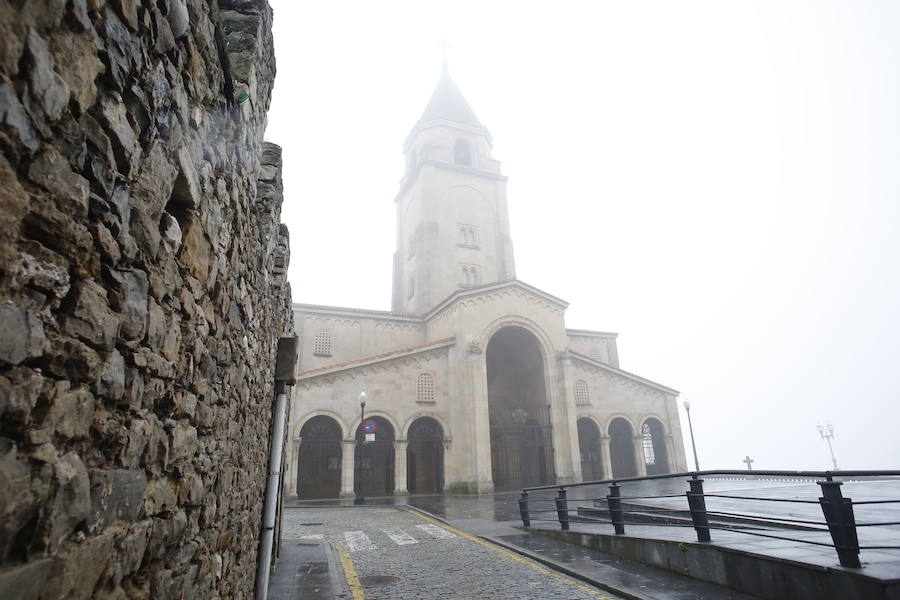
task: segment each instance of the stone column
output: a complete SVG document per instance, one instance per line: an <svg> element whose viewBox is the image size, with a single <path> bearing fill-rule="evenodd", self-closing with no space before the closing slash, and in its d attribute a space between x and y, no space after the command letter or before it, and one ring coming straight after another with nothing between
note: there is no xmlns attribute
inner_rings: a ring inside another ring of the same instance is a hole
<svg viewBox="0 0 900 600"><path fill-rule="evenodd" d="M552 396L548 399L552 408L552 434L555 451L554 453L557 482L562 484L582 481L580 454L574 399L569 396L573 383L571 360L568 349L564 348L557 353L555 370L548 364L544 375L553 385L549 387Z"/></svg>
<svg viewBox="0 0 900 600"><path fill-rule="evenodd" d="M611 439L609 435L601 434L600 436L601 454L602 476L603 479L610 479L613 477L612 473L612 469L610 447L610 443Z"/></svg>
<svg viewBox="0 0 900 600"><path fill-rule="evenodd" d="M351 497L355 496L354 485L354 479L355 451L356 441L350 438L342 440L341 488L340 497Z"/></svg>
<svg viewBox="0 0 900 600"><path fill-rule="evenodd" d="M675 454L674 436L670 433L665 435L665 443L667 454L667 465L668 472L678 472Z"/></svg>
<svg viewBox="0 0 900 600"><path fill-rule="evenodd" d="M634 451L636 464L637 476L644 476L647 474L644 454L643 449L643 439L641 435L636 435L633 437L634 445Z"/></svg>
<svg viewBox="0 0 900 600"><path fill-rule="evenodd" d="M394 477L395 483L393 495L408 495L407 482L407 451L408 439L396 439L394 442Z"/></svg>
<svg viewBox="0 0 900 600"><path fill-rule="evenodd" d="M287 458L288 469L288 473L285 479L283 492L286 497L297 497L297 487L299 464L299 452L302 440L299 437L290 441L288 445L288 450L289 454Z"/></svg>
<svg viewBox="0 0 900 600"><path fill-rule="evenodd" d="M480 493L493 493L493 479L491 455L489 400L487 383L486 360L478 343L472 343L459 367L464 370L467 384L462 400L470 411L471 426L469 439L464 442L464 446L455 450L461 454L469 454L475 462L475 488L468 491ZM460 415L465 415L467 410L459 410Z"/></svg>

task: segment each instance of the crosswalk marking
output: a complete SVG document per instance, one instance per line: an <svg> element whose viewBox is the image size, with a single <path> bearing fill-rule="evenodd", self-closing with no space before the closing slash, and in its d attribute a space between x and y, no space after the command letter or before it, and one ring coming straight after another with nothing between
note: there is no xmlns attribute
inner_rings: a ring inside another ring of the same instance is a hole
<svg viewBox="0 0 900 600"><path fill-rule="evenodd" d="M416 527L421 530L429 534L436 539L444 539L456 537L455 534L441 527L428 523L430 524L417 524Z"/></svg>
<svg viewBox="0 0 900 600"><path fill-rule="evenodd" d="M398 545L406 545L419 543L418 541L400 529L393 529L389 530L383 530L388 537Z"/></svg>
<svg viewBox="0 0 900 600"><path fill-rule="evenodd" d="M300 539L319 540L324 540L324 535L322 534L314 534L310 535L305 535L300 537Z"/></svg>
<svg viewBox="0 0 900 600"><path fill-rule="evenodd" d="M349 551L354 552L364 550L371 550L375 548L375 545L369 537L362 531L346 531L344 535Z"/></svg>
<svg viewBox="0 0 900 600"><path fill-rule="evenodd" d="M442 527L429 523L427 524L416 524L415 527L428 536L421 536L417 539L399 527L381 530L391 541L400 546L415 544L429 539L444 540L457 537L456 534ZM342 535L349 553L376 549L377 543L363 531L345 531ZM321 534L300 535L300 539L309 540L324 540L325 536Z"/></svg>

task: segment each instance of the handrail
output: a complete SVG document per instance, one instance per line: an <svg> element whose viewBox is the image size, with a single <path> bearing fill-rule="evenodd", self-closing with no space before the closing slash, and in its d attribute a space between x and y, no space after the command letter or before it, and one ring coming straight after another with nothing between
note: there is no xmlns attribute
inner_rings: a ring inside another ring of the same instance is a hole
<svg viewBox="0 0 900 600"><path fill-rule="evenodd" d="M873 470L847 470L813 471L759 470L714 470L692 471L654 475L614 478L567 484L559 484L529 487L522 490L529 492L534 491L558 489L562 487L569 488L603 484L608 484L652 480L723 475L757 476L798 477L812 478L817 477L824 477L829 480L834 477L865 477L888 476L900 476L900 470L877 471Z"/></svg>
<svg viewBox="0 0 900 600"><path fill-rule="evenodd" d="M568 530L572 522L594 522L611 524L617 536L625 533L625 525L636 521L626 519L626 514L680 512L685 510L666 507L623 505L623 500L648 498L653 499L684 497L676 495L626 497L621 494L621 484L666 479L687 479L689 486L686 496L691 521L700 542L711 542L710 530L727 529L720 524L711 524L709 518L720 516L743 518L750 517L763 525L767 521L756 515L707 510L706 499L719 497L758 501L797 502L820 505L825 522L774 516L768 518L768 524L774 527L783 527L787 523L826 525L827 529L807 527L809 531L829 532L832 540L831 544L809 539L787 537L740 529L731 529L741 533L830 547L836 550L841 566L860 569L859 553L861 549L870 549L876 546L861 546L857 537L857 527L879 525L892 526L900 523L892 521L856 523L853 506L861 504L880 504L900 501L894 500L853 501L842 496L840 487L843 482L834 478L863 477L900 477L900 470L831 470L825 471L747 470L704 470L606 479L567 484L544 485L524 488L518 502L523 525L528 528L532 521L549 521L549 519L531 519L532 514L553 513L553 508L530 511L529 492L557 491L557 497L546 502L555 506L560 529ZM714 494L703 494L703 476L738 476L742 478L768 477L818 479L814 482L822 489L818 501ZM567 497L568 488L609 485L609 495L592 500L606 502L609 520L587 518L579 514L570 517L568 503L588 500ZM691 526L686 522L676 523L666 521L665 526ZM878 548L900 548L900 546L878 546Z"/></svg>

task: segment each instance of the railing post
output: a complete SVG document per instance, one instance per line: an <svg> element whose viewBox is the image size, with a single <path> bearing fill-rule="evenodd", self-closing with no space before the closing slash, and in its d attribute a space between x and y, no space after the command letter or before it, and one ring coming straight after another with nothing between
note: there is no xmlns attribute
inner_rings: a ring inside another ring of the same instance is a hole
<svg viewBox="0 0 900 600"><path fill-rule="evenodd" d="M711 542L710 528L703 491L703 480L695 477L689 480L690 489L687 493L688 502L693 524L697 534L698 541L703 542Z"/></svg>
<svg viewBox="0 0 900 600"><path fill-rule="evenodd" d="M621 505L621 489L618 484L614 483L609 486L609 493L607 497L608 508L610 516L616 535L621 535L625 533L623 511Z"/></svg>
<svg viewBox="0 0 900 600"><path fill-rule="evenodd" d="M555 501L559 522L560 522L561 530L569 530L569 519L567 501L567 492L565 488L561 487L558 492L558 495Z"/></svg>
<svg viewBox="0 0 900 600"><path fill-rule="evenodd" d="M530 520L528 504L528 491L523 490L518 502L519 504L520 516L524 527L530 527Z"/></svg>
<svg viewBox="0 0 900 600"><path fill-rule="evenodd" d="M859 553L859 545L851 499L843 498L840 487L842 482L831 481L829 476L828 481L818 481L823 494L819 501L840 562L841 566L851 568L860 568Z"/></svg>

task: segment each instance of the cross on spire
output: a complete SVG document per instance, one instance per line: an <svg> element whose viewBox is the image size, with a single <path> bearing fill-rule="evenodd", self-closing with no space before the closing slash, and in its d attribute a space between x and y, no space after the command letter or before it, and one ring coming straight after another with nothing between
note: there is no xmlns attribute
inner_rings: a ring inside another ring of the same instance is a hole
<svg viewBox="0 0 900 600"><path fill-rule="evenodd" d="M748 454L742 462L746 464L748 470L752 470L752 463L756 461L752 460L749 456Z"/></svg>
<svg viewBox="0 0 900 600"><path fill-rule="evenodd" d="M443 69L446 71L448 67L448 50L451 46L447 41L445 37L437 42L439 46L441 46L442 50L443 62Z"/></svg>

